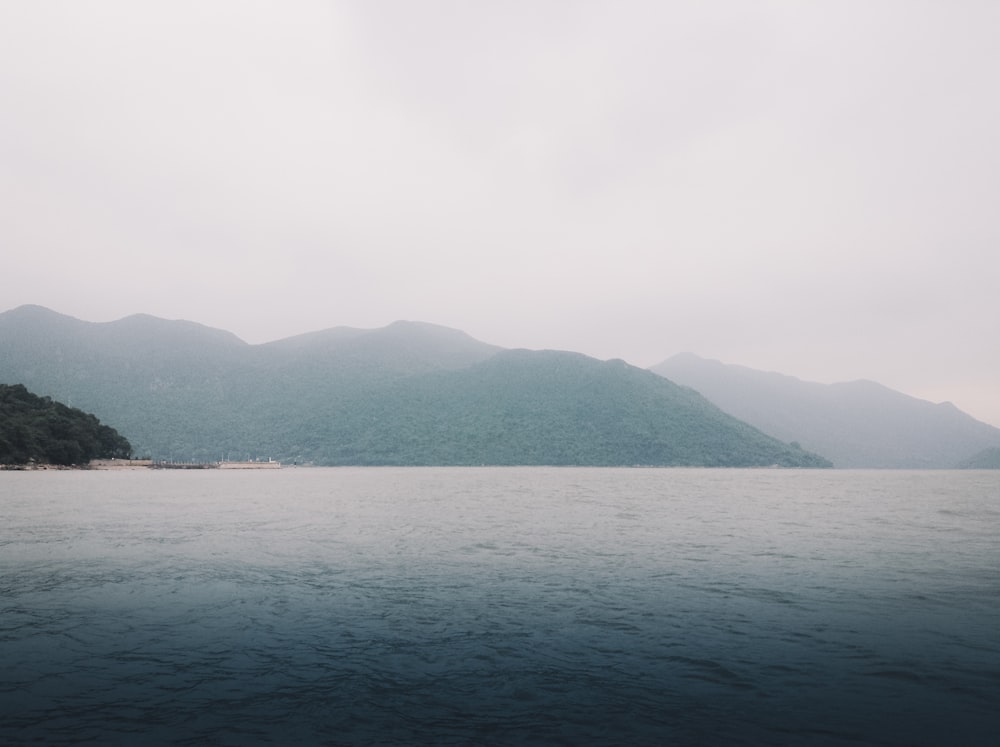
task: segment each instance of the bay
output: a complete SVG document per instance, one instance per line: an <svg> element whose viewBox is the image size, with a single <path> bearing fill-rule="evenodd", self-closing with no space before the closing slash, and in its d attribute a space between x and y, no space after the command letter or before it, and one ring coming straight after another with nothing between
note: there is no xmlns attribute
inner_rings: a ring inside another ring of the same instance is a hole
<svg viewBox="0 0 1000 747"><path fill-rule="evenodd" d="M13 472L0 474L0 738L3 744L758 744L879 745L995 744L1000 725L1000 472L520 468L341 468L232 471Z"/></svg>

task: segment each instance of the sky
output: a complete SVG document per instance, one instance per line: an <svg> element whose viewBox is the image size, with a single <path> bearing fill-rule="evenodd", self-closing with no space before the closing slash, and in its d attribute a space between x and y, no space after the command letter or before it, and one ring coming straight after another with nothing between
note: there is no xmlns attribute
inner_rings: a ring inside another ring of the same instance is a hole
<svg viewBox="0 0 1000 747"><path fill-rule="evenodd" d="M1000 424L1000 2L895 0L645 2L401 0L335 2L0 0L0 311L31 303L89 321L110 321L136 313L200 322L257 343L334 326L375 328L401 318L442 324L499 346L572 350L647 367L682 352L827 383L865 378L931 401L949 401L983 421Z"/></svg>

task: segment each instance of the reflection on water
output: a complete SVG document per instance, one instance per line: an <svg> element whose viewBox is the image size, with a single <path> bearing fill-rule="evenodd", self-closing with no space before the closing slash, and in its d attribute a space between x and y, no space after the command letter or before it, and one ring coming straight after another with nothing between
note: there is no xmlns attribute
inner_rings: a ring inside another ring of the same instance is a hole
<svg viewBox="0 0 1000 747"><path fill-rule="evenodd" d="M505 469L290 469L264 473L2 473L0 671L0 743L432 744L992 744L1000 730L1000 473L711 470Z"/></svg>

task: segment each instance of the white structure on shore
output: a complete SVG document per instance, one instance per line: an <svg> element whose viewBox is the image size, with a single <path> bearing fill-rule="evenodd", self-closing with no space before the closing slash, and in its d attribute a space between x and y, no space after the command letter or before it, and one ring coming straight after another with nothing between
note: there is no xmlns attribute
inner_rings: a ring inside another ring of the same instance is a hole
<svg viewBox="0 0 1000 747"><path fill-rule="evenodd" d="M222 461L218 463L218 468L223 469L274 469L282 467L281 462L275 461L269 459L266 461Z"/></svg>

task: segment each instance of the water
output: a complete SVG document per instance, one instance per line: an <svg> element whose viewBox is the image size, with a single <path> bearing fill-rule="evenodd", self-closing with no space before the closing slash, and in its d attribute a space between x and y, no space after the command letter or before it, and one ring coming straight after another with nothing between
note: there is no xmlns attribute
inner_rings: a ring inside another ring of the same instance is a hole
<svg viewBox="0 0 1000 747"><path fill-rule="evenodd" d="M742 744L891 745L996 744L1000 736L1000 472L430 468L424 469L287 469L273 472L161 471L0 473L0 743L6 744Z"/></svg>

